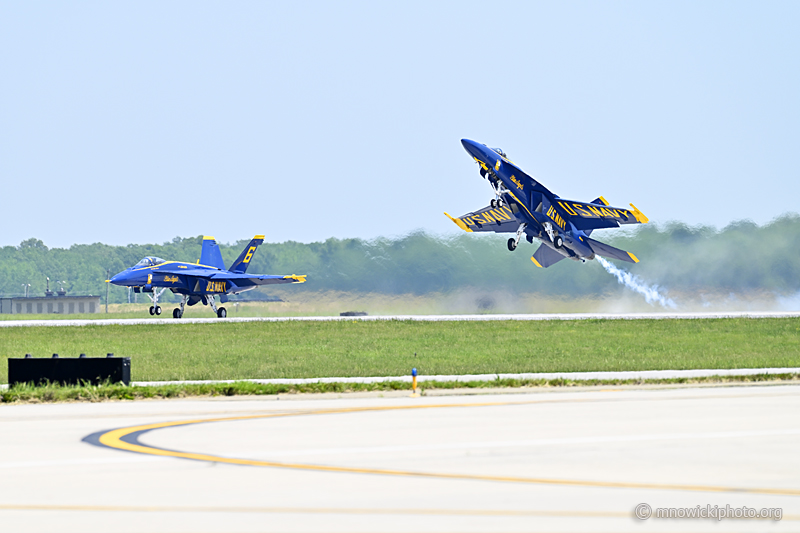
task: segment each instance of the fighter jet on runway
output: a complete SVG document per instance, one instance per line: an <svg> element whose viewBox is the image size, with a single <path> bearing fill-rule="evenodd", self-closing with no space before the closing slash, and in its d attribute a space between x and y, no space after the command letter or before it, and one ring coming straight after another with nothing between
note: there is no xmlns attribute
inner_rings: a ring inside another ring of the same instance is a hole
<svg viewBox="0 0 800 533"><path fill-rule="evenodd" d="M611 207L602 196L588 203L562 199L524 172L507 158L503 151L463 138L462 145L480 166L480 174L490 182L496 198L491 201L490 206L457 218L446 215L461 228L468 232L517 233L508 242L508 249L513 252L524 234L530 244L536 238L542 243L530 259L539 267L546 268L566 258L581 261L594 259L595 255L636 263L638 259L632 254L597 241L589 237L593 230L617 227L621 224L648 223L648 218L631 203L632 210Z"/></svg>
<svg viewBox="0 0 800 533"><path fill-rule="evenodd" d="M200 259L197 264L169 261L156 257L145 257L138 263L106 281L117 285L133 287L134 291L148 293L153 304L149 309L150 315L160 315L162 311L158 303L159 296L168 288L174 293L183 295L180 307L173 310L173 318L181 318L186 304L194 305L200 302L211 307L218 317L222 318L226 317L226 308L216 306L215 296L219 293L221 304L228 301L227 294L236 294L253 289L260 285L306 282L306 275L247 275L246 270L258 246L263 243L264 235L257 235L250 242L231 266L229 270L225 269L219 248L213 237L204 237Z"/></svg>

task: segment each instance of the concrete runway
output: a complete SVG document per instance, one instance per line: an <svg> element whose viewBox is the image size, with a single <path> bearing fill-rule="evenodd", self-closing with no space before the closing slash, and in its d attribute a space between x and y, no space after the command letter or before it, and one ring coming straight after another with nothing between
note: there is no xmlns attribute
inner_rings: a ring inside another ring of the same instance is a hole
<svg viewBox="0 0 800 533"><path fill-rule="evenodd" d="M800 531L800 385L765 385L670 388L581 389L502 394L409 398L407 393L249 398L0 406L0 531L161 532L358 531ZM640 502L659 507L781 508L782 520L637 520L631 512Z"/></svg>
<svg viewBox="0 0 800 533"><path fill-rule="evenodd" d="M229 317L224 319L214 318L187 318L183 319L144 317L139 319L39 320L8 320L0 321L0 327L25 327L40 326L55 327L62 326L164 324L187 324L237 322L329 321L352 320L374 321L399 320L422 321L504 321L511 320L522 321L577 320L597 319L612 320L673 319L762 318L800 318L800 312L794 311L780 312L693 312L689 313L673 312L633 313L572 313L550 314L489 314L467 315L401 315L371 316L310 316L288 317Z"/></svg>

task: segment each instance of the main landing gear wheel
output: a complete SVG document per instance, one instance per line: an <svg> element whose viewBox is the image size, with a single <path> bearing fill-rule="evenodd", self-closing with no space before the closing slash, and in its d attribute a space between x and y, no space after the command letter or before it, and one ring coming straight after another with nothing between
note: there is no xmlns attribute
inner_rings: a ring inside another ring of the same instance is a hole
<svg viewBox="0 0 800 533"><path fill-rule="evenodd" d="M182 317L182 313L180 309L181 308L175 308L173 311L173 318L178 319L179 319Z"/></svg>
<svg viewBox="0 0 800 533"><path fill-rule="evenodd" d="M224 307L220 307L217 311L217 314L219 318L224 318L227 316L227 312L225 308Z"/></svg>
<svg viewBox="0 0 800 533"><path fill-rule="evenodd" d="M560 249L563 245L563 241L562 237L557 235L553 240L553 243L556 249Z"/></svg>
<svg viewBox="0 0 800 533"><path fill-rule="evenodd" d="M516 240L513 238L509 238L507 243L509 252L510 251L514 251L516 249L517 245Z"/></svg>
<svg viewBox="0 0 800 533"><path fill-rule="evenodd" d="M149 312L151 316L155 314L155 310L154 306L152 306L149 308Z"/></svg>

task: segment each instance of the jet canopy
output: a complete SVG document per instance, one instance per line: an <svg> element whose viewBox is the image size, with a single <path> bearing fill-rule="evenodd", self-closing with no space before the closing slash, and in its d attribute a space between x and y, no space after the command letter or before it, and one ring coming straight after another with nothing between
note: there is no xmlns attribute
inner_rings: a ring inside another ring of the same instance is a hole
<svg viewBox="0 0 800 533"><path fill-rule="evenodd" d="M503 151L501 148L491 148L493 151L505 158L508 156L503 152Z"/></svg>
<svg viewBox="0 0 800 533"><path fill-rule="evenodd" d="M133 268L140 267L145 267L154 266L166 262L165 260L158 257L148 256L139 261Z"/></svg>

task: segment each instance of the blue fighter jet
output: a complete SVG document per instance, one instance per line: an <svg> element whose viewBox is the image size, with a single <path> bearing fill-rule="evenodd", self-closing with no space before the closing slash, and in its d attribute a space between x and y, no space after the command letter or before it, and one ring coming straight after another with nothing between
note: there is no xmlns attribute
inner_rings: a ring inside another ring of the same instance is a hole
<svg viewBox="0 0 800 533"><path fill-rule="evenodd" d="M262 275L246 274L247 268L258 246L263 243L264 235L257 235L249 243L227 271L225 268L220 250L213 237L204 237L200 259L197 264L166 260L156 257L145 257L139 263L112 277L108 282L122 286L133 287L134 291L148 293L153 305L149 309L150 315L160 315L162 311L158 303L159 296L168 288L174 293L182 295L180 307L173 310L173 318L182 318L186 304L191 306L200 302L211 307L218 317L223 318L227 315L225 307L217 307L215 297L219 294L221 303L228 302L228 294L236 294L254 289L259 285L293 283L302 283L306 281L306 275Z"/></svg>
<svg viewBox="0 0 800 533"><path fill-rule="evenodd" d="M446 215L462 229L468 232L516 233L508 242L508 250L515 251L523 235L530 244L536 239L542 243L531 259L536 266L546 268L566 258L584 262L593 259L596 255L636 263L640 261L632 254L590 238L591 233L596 229L613 228L625 224L648 223L648 218L631 203L632 210L610 206L602 196L590 202L582 202L563 199L553 193L510 161L501 149L494 148L463 138L462 145L480 166L480 175L489 181L496 195L489 206L456 218Z"/></svg>

